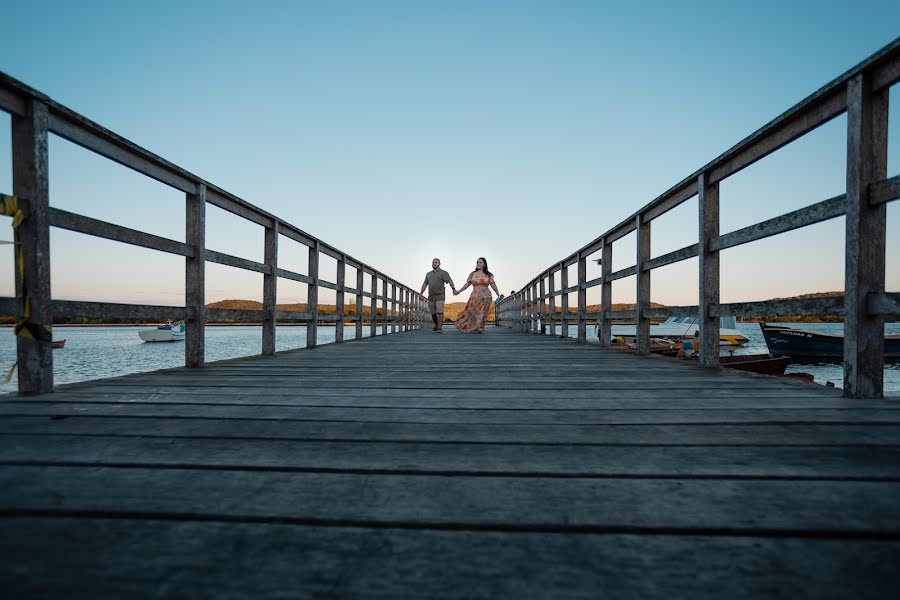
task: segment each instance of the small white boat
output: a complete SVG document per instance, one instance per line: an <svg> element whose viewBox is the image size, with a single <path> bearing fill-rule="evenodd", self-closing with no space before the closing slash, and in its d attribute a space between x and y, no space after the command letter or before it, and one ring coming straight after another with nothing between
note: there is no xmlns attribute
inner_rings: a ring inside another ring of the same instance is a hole
<svg viewBox="0 0 900 600"><path fill-rule="evenodd" d="M683 317L671 317L661 324L650 326L650 336L654 338L679 339L687 337L695 337L699 336L697 321L697 317ZM739 346L747 343L749 339L736 328L736 319L734 316L720 317L720 346ZM632 341L635 336L635 325L612 325L612 332L613 342L617 338L621 338L625 341Z"/></svg>
<svg viewBox="0 0 900 600"><path fill-rule="evenodd" d="M138 333L141 339L146 342L170 342L183 340L185 335L185 328L184 324L179 324L170 322L155 329L139 331Z"/></svg>

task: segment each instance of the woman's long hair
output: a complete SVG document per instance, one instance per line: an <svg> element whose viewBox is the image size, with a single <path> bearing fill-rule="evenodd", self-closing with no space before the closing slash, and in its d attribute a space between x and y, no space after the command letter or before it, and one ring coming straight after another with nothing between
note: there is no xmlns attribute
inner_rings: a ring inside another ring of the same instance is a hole
<svg viewBox="0 0 900 600"><path fill-rule="evenodd" d="M489 271L488 267L488 263L485 257L479 257L478 261L479 260L480 260L484 262L484 266L483 271L486 275L490 276L493 274Z"/></svg>

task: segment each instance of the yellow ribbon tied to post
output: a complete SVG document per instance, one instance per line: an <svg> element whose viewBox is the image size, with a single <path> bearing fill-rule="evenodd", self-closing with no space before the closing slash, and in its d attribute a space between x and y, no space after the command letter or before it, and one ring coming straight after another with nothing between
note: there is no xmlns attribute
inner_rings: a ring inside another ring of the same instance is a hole
<svg viewBox="0 0 900 600"><path fill-rule="evenodd" d="M15 335L31 339L40 343L45 343L49 344L52 340L52 329L50 325L42 325L30 322L31 310L24 274L24 255L20 244L18 244L17 259L21 294L24 300L24 309L22 318L13 326ZM18 206L18 198L14 195L0 194L0 209L3 215L13 217L13 229L17 229L25 217L23 212ZM8 384L17 366L17 362L10 370L3 382Z"/></svg>

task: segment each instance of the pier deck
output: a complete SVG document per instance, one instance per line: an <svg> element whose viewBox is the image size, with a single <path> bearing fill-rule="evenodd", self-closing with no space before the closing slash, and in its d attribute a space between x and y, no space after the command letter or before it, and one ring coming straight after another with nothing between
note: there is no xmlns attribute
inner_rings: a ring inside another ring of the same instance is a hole
<svg viewBox="0 0 900 600"><path fill-rule="evenodd" d="M202 369L178 369L58 387L56 393L33 398L10 396L0 399L0 586L9 597L486 597L886 597L900 582L900 402L842 399L839 390L729 371L709 370L663 358L643 358L593 345L490 328L485 335L466 336L448 327L443 336L424 331L218 363Z"/></svg>

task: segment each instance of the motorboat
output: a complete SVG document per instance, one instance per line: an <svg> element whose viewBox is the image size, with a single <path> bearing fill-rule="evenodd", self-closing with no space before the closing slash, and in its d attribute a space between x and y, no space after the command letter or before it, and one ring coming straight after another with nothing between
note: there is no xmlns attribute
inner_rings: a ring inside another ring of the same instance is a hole
<svg viewBox="0 0 900 600"><path fill-rule="evenodd" d="M824 359L843 360L844 340L843 335L827 334L780 326L773 326L763 323L759 323L767 345L770 352L776 355L783 355L801 359ZM889 335L884 337L884 358L895 360L900 358L900 335Z"/></svg>
<svg viewBox="0 0 900 600"><path fill-rule="evenodd" d="M141 339L145 342L170 342L183 340L185 335L185 327L183 323L173 323L169 322L164 325L159 326L155 329L138 331L138 333Z"/></svg>
<svg viewBox="0 0 900 600"><path fill-rule="evenodd" d="M677 316L671 317L661 324L650 324L650 337L672 340L680 340L686 338L696 338L700 335L696 316ZM737 329L735 316L722 316L720 320L720 346L742 346L750 340ZM618 337L622 343L632 341L635 337L635 325L613 325L611 334L614 342Z"/></svg>

